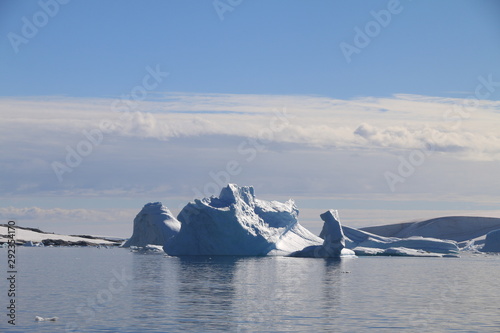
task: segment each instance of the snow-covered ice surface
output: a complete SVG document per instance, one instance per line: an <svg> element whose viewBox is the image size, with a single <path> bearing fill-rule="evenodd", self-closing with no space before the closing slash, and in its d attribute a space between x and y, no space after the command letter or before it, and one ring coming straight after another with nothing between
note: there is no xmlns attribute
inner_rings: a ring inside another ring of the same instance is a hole
<svg viewBox="0 0 500 333"><path fill-rule="evenodd" d="M148 245L158 245L163 246L167 241L178 233L180 229L180 223L164 205L160 202L146 204L134 219L133 228L133 236L123 244L123 247L129 247L133 246L140 247L144 247Z"/></svg>
<svg viewBox="0 0 500 333"><path fill-rule="evenodd" d="M230 184L221 190L219 197L196 199L186 205L178 215L178 220L182 223L178 234L165 243L164 250L169 255L240 255L248 256L279 255L286 255L312 245L319 245L324 241L300 225L297 219L298 215L298 210L293 201L289 200L285 203L255 199L253 186L240 186Z"/></svg>
<svg viewBox="0 0 500 333"><path fill-rule="evenodd" d="M415 236L430 237L440 239L456 241L458 246L461 251L471 251L475 252L480 251L484 248L487 234L496 230L500 229L500 218L486 217L456 216L449 216L431 219L423 221L402 223L377 226L362 228L361 230L382 236L389 237L410 238ZM487 250L500 247L500 240L491 238L490 247L486 247L487 252L495 252Z"/></svg>
<svg viewBox="0 0 500 333"><path fill-rule="evenodd" d="M481 250L483 252L500 252L500 229L492 231L491 231L486 235L484 248L483 246Z"/></svg>
<svg viewBox="0 0 500 333"><path fill-rule="evenodd" d="M407 238L387 237L381 236L364 231L344 226L343 229L346 239L346 247L354 250L359 255L366 253L365 248L371 248L383 250L375 253L368 253L372 255L376 254L385 255L389 255L390 251L384 253L384 250L391 248L398 248L414 250L419 250L428 253L439 253L443 254L458 253L459 249L455 241L432 238L428 237L414 236ZM407 255L417 252L410 251L406 251ZM362 250L357 249L362 247Z"/></svg>

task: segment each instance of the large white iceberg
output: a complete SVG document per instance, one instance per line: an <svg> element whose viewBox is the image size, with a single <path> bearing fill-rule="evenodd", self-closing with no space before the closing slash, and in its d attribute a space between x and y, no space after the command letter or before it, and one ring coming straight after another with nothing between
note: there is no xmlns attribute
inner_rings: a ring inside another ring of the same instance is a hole
<svg viewBox="0 0 500 333"><path fill-rule="evenodd" d="M486 235L485 244L481 251L486 252L500 252L500 229L492 231L491 231Z"/></svg>
<svg viewBox="0 0 500 333"><path fill-rule="evenodd" d="M229 184L221 190L219 197L196 199L185 206L178 216L181 226L179 233L164 244L164 251L170 255L249 255L253 256L274 255L286 255L312 245L320 245L322 240L300 225L298 221L298 210L292 199L284 203L273 201L266 201L255 198L253 187L247 186L239 187L233 184Z"/></svg>
<svg viewBox="0 0 500 333"><path fill-rule="evenodd" d="M167 241L178 233L181 227L180 223L164 205L160 202L146 204L134 219L133 230L133 235L123 245L123 247L129 247L133 246L138 247L144 247L148 245L158 245L163 246Z"/></svg>

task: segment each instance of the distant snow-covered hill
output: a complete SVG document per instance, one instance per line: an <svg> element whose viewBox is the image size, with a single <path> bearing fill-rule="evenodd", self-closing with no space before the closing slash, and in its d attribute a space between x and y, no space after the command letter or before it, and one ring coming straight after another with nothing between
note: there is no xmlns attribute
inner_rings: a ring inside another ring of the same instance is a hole
<svg viewBox="0 0 500 333"><path fill-rule="evenodd" d="M360 229L380 236L404 238L415 236L430 237L442 239L453 240L459 242L467 242L471 240L475 240L477 244L483 243L487 233L495 230L500 229L500 218L486 217L456 216L446 216L422 221L393 224L362 228Z"/></svg>

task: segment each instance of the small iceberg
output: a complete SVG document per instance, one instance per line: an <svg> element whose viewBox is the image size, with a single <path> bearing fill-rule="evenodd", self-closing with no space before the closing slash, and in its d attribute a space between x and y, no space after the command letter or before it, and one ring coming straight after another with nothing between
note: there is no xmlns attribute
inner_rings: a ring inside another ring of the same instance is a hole
<svg viewBox="0 0 500 333"><path fill-rule="evenodd" d="M122 247L129 247L133 246L138 247L144 247L150 245L156 245L163 246L167 241L178 233L180 229L180 223L166 207L160 202L146 204L134 219L133 228L133 234L130 239L129 239L123 243Z"/></svg>
<svg viewBox="0 0 500 333"><path fill-rule="evenodd" d="M60 318L56 317L50 317L46 318L38 316L35 316L35 321L40 321L38 322L45 321L56 321Z"/></svg>
<svg viewBox="0 0 500 333"><path fill-rule="evenodd" d="M344 256L354 256L354 251L345 248L345 238L339 218L338 211L334 210L330 210L320 215L320 216L324 223L320 236L324 240L322 245L315 245L307 247L299 251L294 252L289 256L296 257L332 258L338 258Z"/></svg>

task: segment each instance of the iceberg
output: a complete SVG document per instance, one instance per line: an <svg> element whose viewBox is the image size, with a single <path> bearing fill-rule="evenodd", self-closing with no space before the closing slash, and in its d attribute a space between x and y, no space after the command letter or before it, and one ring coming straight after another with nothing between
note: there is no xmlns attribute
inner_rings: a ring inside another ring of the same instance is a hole
<svg viewBox="0 0 500 333"><path fill-rule="evenodd" d="M498 230L491 231L486 235L485 244L481 250L483 252L500 252L500 229L496 229Z"/></svg>
<svg viewBox="0 0 500 333"><path fill-rule="evenodd" d="M354 252L345 248L345 238L339 218L338 211L334 210L330 210L320 215L320 216L324 223L320 236L323 240L323 245L313 245L305 248L299 251L294 252L289 256L298 257L335 258L343 256L350 256L354 255Z"/></svg>
<svg viewBox="0 0 500 333"><path fill-rule="evenodd" d="M56 317L52 317L46 318L38 316L35 316L35 321L56 321L60 318Z"/></svg>
<svg viewBox="0 0 500 333"><path fill-rule="evenodd" d="M422 251L427 253L450 254L455 254L459 252L457 242L450 240L445 240L428 237L414 236L406 238L390 237L381 236L365 231L344 226L343 231L345 235L346 247L355 251L359 255L367 254L368 255L391 255L391 252L398 256L397 251L366 251L366 248L385 250L390 248L403 250L398 251L406 255L416 254L418 252L410 251L405 251L408 249Z"/></svg>
<svg viewBox="0 0 500 333"><path fill-rule="evenodd" d="M299 212L293 200L283 202L263 200L256 198L253 187L230 184L221 189L220 195L195 200L187 204L175 218L168 209L159 202L146 204L134 220L134 231L132 237L122 246L129 247L135 252L157 252L160 247L170 256L201 255L222 255L255 256L277 255L299 257L334 258L361 255L456 257L460 250L459 244L469 236L482 235L479 229L489 230L497 224L497 219L482 220L471 228L462 217L458 220L442 218L431 222L420 222L356 229L341 225L337 210L328 210L320 216L324 223L319 237L313 234L299 223L298 218ZM498 235L492 232L488 246L484 245L484 250L493 251L498 243ZM442 239L438 236L450 235L456 236L452 239ZM458 223L460 227L458 231L451 228Z"/></svg>
<svg viewBox="0 0 500 333"><path fill-rule="evenodd" d="M312 245L320 245L323 241L298 223L298 210L294 203L291 199L283 203L276 201L268 201L257 199L252 186L244 186L240 187L234 184L229 184L221 190L219 197L213 196L209 198L197 199L187 204L181 211L177 217L181 224L178 234L166 241L163 249L169 255L238 255L247 256L286 255Z"/></svg>
<svg viewBox="0 0 500 333"><path fill-rule="evenodd" d="M121 246L126 247L136 246L134 247L145 247L148 245L158 245L163 246L167 241L178 233L181 227L180 223L164 205L160 202L156 202L146 204L134 219L133 228L133 235Z"/></svg>

